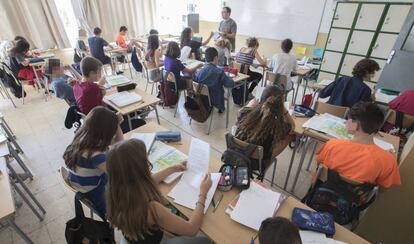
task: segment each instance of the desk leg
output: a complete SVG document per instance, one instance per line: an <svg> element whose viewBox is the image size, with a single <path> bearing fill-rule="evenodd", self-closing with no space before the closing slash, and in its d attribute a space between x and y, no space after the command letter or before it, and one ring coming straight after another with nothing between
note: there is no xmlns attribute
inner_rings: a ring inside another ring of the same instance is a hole
<svg viewBox="0 0 414 244"><path fill-rule="evenodd" d="M128 123L128 125L131 132L132 129L132 125L131 118L130 114L127 115Z"/></svg>
<svg viewBox="0 0 414 244"><path fill-rule="evenodd" d="M31 180L33 180L33 175L29 169L27 167L23 161L18 154L9 143L7 143L8 147L9 150L12 157L14 158L24 171L24 172L28 174Z"/></svg>
<svg viewBox="0 0 414 244"><path fill-rule="evenodd" d="M131 62L129 62L128 53L126 53L125 56L126 61L128 65L130 72L132 82L133 81L133 77L131 65Z"/></svg>
<svg viewBox="0 0 414 244"><path fill-rule="evenodd" d="M227 99L226 104L227 102L226 111L226 129L228 128L229 120L229 114L230 98L230 94L232 90L232 88L228 88L227 91Z"/></svg>
<svg viewBox="0 0 414 244"><path fill-rule="evenodd" d="M291 171L295 157L296 153L300 140L301 135L296 135L295 146L293 150L289 166L285 181L283 188L285 190L287 189L288 179L289 181Z"/></svg>
<svg viewBox="0 0 414 244"><path fill-rule="evenodd" d="M305 96L308 85L308 79L304 79L305 81L305 86L303 91L302 100L303 102L304 96Z"/></svg>
<svg viewBox="0 0 414 244"><path fill-rule="evenodd" d="M262 87L266 86L265 81L265 71L266 71L265 67L262 67L263 70L262 75L262 83L261 81L262 85L261 83Z"/></svg>
<svg viewBox="0 0 414 244"><path fill-rule="evenodd" d="M301 169L303 165L309 145L309 143L307 143L302 147L304 147L302 153L298 167L296 173L293 184L291 190L291 191L293 194L298 178L301 171Z"/></svg>
<svg viewBox="0 0 414 244"><path fill-rule="evenodd" d="M8 223L14 231L18 232L17 233L26 243L33 244L33 242L19 227L15 224L14 220L9 220L7 221Z"/></svg>
<svg viewBox="0 0 414 244"><path fill-rule="evenodd" d="M160 125L160 121L158 112L157 108L157 104L152 105L154 106L154 109L155 111L158 124Z"/></svg>
<svg viewBox="0 0 414 244"><path fill-rule="evenodd" d="M36 79L37 82L36 82L40 90L42 90L41 87L42 89L42 85L38 76L37 71L35 67L36 66L32 66L32 69L35 75ZM46 91L46 87L45 85L43 89L44 91L44 95L43 93L45 100L46 102L47 100L47 95L48 91Z"/></svg>
<svg viewBox="0 0 414 244"><path fill-rule="evenodd" d="M244 86L243 101L243 107L245 105L246 99L247 84L248 82L246 81L248 80L244 81Z"/></svg>

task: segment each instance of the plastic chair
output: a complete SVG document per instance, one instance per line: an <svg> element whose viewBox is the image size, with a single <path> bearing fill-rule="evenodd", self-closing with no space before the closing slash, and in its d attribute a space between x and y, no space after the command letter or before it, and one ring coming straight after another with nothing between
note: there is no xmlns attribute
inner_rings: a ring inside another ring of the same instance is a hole
<svg viewBox="0 0 414 244"><path fill-rule="evenodd" d="M210 99L209 89L207 85L198 83L194 81L192 81L192 87L194 91L197 91L199 86L202 86L200 93L202 95L207 96L210 108L211 106L212 108L212 112L211 110L209 125L207 135L209 135L211 130L212 122L213 121L214 107L212 106L211 97ZM192 119L191 117L190 120L190 124L191 126Z"/></svg>
<svg viewBox="0 0 414 244"><path fill-rule="evenodd" d="M77 195L75 196L79 201L90 209L90 215L93 220L94 213L98 215L102 220L106 220L105 219L94 207L92 202L84 197L73 187L68 179L68 171L65 167L61 166L62 167L58 170L65 186Z"/></svg>
<svg viewBox="0 0 414 244"><path fill-rule="evenodd" d="M414 116L408 115L409 114L404 114L402 126L403 128L401 129L406 129L412 125L414 124ZM391 124L395 124L396 120L397 112L394 110L390 109L387 114L386 117L386 122L390 123Z"/></svg>
<svg viewBox="0 0 414 244"><path fill-rule="evenodd" d="M306 54L307 48L302 46L298 46L300 47L296 47L295 50L295 55L298 56L305 56Z"/></svg>
<svg viewBox="0 0 414 244"><path fill-rule="evenodd" d="M153 70L157 70L158 69L161 73L161 68L147 69L148 66L146 61L142 61L143 71L144 71L143 74L146 79L147 83L146 84L145 90L146 92L149 84L152 85L151 91L151 95L153 94L154 88L155 85L161 81L159 80L157 81L150 79L150 75L149 75ZM158 88L157 87L159 86L156 86L156 92Z"/></svg>
<svg viewBox="0 0 414 244"><path fill-rule="evenodd" d="M315 111L320 114L327 113L344 119L349 109L348 107L334 105L326 103L320 101L316 101L315 106Z"/></svg>
<svg viewBox="0 0 414 244"><path fill-rule="evenodd" d="M258 161L258 164L259 168L258 172L254 171L253 170L253 174L257 175L257 179L263 181L266 171L269 167L265 168L264 167L264 150L263 146L261 146L249 143L241 140L232 135L232 134L229 133L224 136L227 137L225 138L230 137L233 142L238 146L241 148L246 148L250 146L250 145L255 147L255 148L253 152L250 156L249 158ZM272 158L270 163L269 166L273 163L273 171L272 175L271 186L273 186L274 182L274 178L276 170L277 162L277 158ZM229 145L227 145L227 148L229 148Z"/></svg>

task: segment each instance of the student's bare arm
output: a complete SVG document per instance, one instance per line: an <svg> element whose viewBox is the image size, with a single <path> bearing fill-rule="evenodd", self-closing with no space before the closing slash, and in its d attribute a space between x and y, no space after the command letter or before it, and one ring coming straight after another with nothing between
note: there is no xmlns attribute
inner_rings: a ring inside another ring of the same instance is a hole
<svg viewBox="0 0 414 244"><path fill-rule="evenodd" d="M172 174L178 172L180 172L186 170L186 162L183 162L183 163L172 166L160 171L151 175L155 183L159 184L160 183L166 178Z"/></svg>
<svg viewBox="0 0 414 244"><path fill-rule="evenodd" d="M260 56L259 52L256 51L255 57L258 61L260 64L261 65L266 67L267 66L267 62Z"/></svg>

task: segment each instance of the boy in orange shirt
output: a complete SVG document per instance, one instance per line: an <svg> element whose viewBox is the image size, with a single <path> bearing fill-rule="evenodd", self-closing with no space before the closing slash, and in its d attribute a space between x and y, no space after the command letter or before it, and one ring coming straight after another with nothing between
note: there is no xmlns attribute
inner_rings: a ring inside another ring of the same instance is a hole
<svg viewBox="0 0 414 244"><path fill-rule="evenodd" d="M122 48L127 48L129 53L130 52L132 51L132 46L135 46L139 48L143 48L142 47L139 41L134 39L129 40L129 44L126 43L125 37L127 33L128 30L126 26L122 26L121 25L120 30L116 37L116 43Z"/></svg>
<svg viewBox="0 0 414 244"><path fill-rule="evenodd" d="M342 176L358 182L376 184L384 188L388 188L393 185L397 184L401 184L399 169L395 157L389 152L382 149L374 144L374 136L379 130L384 120L384 115L377 105L367 102L360 102L351 107L346 125L349 133L353 135L353 139L349 140L341 139L332 139L323 145L317 154L317 162L324 165L330 169L336 171Z"/></svg>

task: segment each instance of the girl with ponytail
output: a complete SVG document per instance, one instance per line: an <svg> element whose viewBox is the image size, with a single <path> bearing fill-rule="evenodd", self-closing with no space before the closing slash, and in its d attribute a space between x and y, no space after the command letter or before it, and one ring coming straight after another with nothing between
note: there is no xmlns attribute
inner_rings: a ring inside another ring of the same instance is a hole
<svg viewBox="0 0 414 244"><path fill-rule="evenodd" d="M267 86L263 92L259 102L250 103L239 111L237 123L236 138L252 144L263 146L264 150L265 168L270 164L272 158L276 157L278 155L284 150L291 140L290 132L294 130L294 123L288 112L284 106L284 94L282 90L276 86ZM258 169L258 165L253 164L253 169Z"/></svg>

